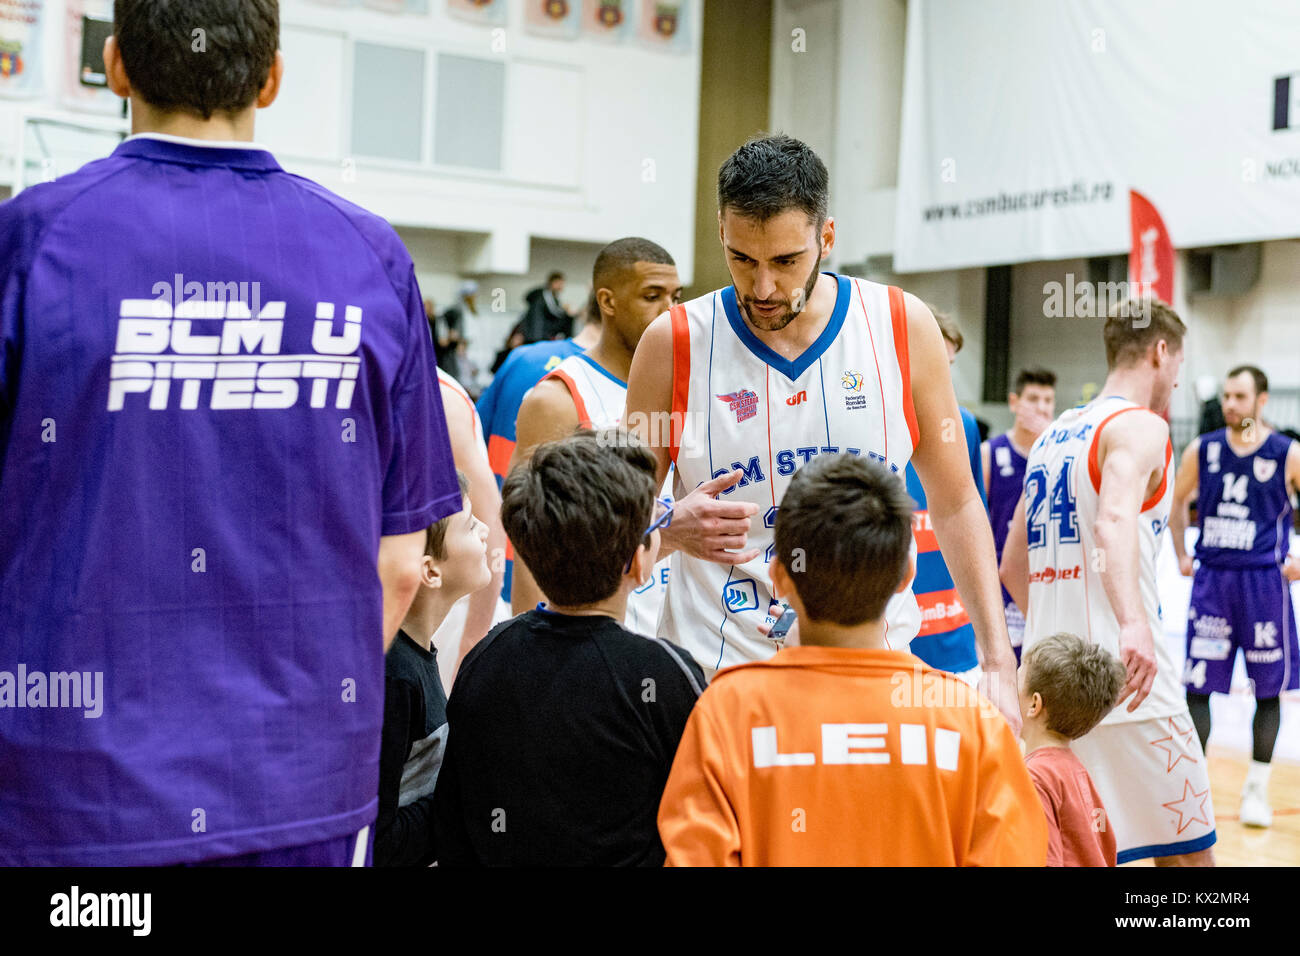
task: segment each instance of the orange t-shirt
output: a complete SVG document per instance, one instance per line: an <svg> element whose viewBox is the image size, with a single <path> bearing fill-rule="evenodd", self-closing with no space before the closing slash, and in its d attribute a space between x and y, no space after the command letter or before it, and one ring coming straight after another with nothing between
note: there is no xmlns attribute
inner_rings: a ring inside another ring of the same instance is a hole
<svg viewBox="0 0 1300 956"><path fill-rule="evenodd" d="M1044 866L1048 830L1013 733L992 704L962 682L903 652L801 646L784 649L768 660L721 670L697 703L684 731L659 809L658 824L669 865L957 865Z"/></svg>
<svg viewBox="0 0 1300 956"><path fill-rule="evenodd" d="M1032 751L1025 759L1045 813L1049 830L1047 866L1089 867L1116 866L1117 846L1115 836L1108 826L1103 803L1085 767L1068 747L1047 746Z"/></svg>

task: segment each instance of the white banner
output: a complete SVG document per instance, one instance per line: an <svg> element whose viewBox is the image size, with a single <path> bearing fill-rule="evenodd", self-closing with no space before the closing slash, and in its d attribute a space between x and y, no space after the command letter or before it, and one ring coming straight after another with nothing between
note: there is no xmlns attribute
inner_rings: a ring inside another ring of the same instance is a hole
<svg viewBox="0 0 1300 956"><path fill-rule="evenodd" d="M1287 0L909 0L894 259L895 270L909 272L1127 252L1129 188L1139 190L1159 208L1176 247L1190 247L1300 236L1300 2Z"/></svg>

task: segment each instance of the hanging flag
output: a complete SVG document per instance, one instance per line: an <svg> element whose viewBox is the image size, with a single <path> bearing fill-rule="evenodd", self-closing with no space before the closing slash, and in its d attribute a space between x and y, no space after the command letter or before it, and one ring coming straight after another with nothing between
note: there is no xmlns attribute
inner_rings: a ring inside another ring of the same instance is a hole
<svg viewBox="0 0 1300 956"><path fill-rule="evenodd" d="M685 52L689 50L688 21L688 0L643 0L638 32L640 40L646 45L654 49L675 52Z"/></svg>
<svg viewBox="0 0 1300 956"><path fill-rule="evenodd" d="M582 0L525 0L525 31L531 34L560 38L573 39L578 35L581 26Z"/></svg>
<svg viewBox="0 0 1300 956"><path fill-rule="evenodd" d="M614 42L622 41L628 35L631 16L631 0L583 0L582 25L583 32L589 37Z"/></svg>
<svg viewBox="0 0 1300 956"><path fill-rule="evenodd" d="M449 14L460 19L467 20L482 24L499 24L505 21L507 4L506 0L447 0L447 10Z"/></svg>
<svg viewBox="0 0 1300 956"><path fill-rule="evenodd" d="M1136 297L1149 296L1172 306L1174 294L1174 251L1168 232L1160 215L1152 203L1136 190L1130 190L1131 248L1129 262L1129 283Z"/></svg>

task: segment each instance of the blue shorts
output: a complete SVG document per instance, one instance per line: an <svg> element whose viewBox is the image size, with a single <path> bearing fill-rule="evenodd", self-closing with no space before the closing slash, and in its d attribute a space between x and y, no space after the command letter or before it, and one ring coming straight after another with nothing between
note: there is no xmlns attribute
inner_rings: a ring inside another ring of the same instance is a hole
<svg viewBox="0 0 1300 956"><path fill-rule="evenodd" d="M1183 682L1191 693L1229 692L1238 647L1244 652L1246 670L1258 699L1277 697L1281 691L1300 689L1300 654L1289 584L1276 566L1227 570L1201 566L1196 570L1188 614L1186 660Z"/></svg>
<svg viewBox="0 0 1300 956"><path fill-rule="evenodd" d="M373 826L367 826L360 831L316 843L200 861L185 865L193 867L331 867L372 866Z"/></svg>

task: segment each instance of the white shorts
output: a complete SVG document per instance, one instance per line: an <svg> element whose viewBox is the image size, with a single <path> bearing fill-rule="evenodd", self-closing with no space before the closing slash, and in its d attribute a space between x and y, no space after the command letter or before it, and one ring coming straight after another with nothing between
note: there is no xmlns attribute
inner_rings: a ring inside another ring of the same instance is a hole
<svg viewBox="0 0 1300 956"><path fill-rule="evenodd" d="M1099 726L1070 745L1090 775L1103 802L1107 826L1111 826L1117 841L1118 863L1191 853L1213 846L1216 839L1214 816L1206 760L1189 713L1185 710L1174 716Z"/></svg>

